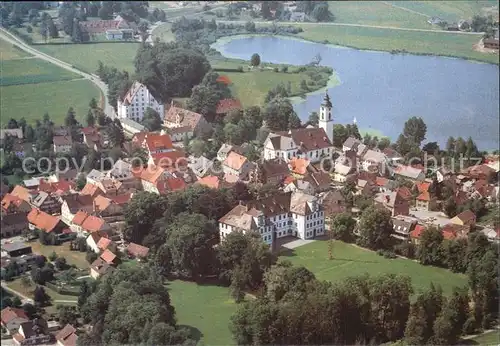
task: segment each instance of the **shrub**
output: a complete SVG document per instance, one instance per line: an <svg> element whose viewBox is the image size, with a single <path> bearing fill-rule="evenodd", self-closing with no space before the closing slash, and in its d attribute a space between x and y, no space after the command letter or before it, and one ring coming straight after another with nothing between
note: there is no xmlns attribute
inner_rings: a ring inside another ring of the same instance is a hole
<svg viewBox="0 0 500 346"><path fill-rule="evenodd" d="M384 251L384 257L389 259L393 259L397 258L397 256L394 252L390 251Z"/></svg>
<svg viewBox="0 0 500 346"><path fill-rule="evenodd" d="M288 71L288 66L283 66L281 69L281 70L283 73L287 73Z"/></svg>
<svg viewBox="0 0 500 346"><path fill-rule="evenodd" d="M26 27L26 31L29 33L32 33L33 32L33 28L29 25Z"/></svg>
<svg viewBox="0 0 500 346"><path fill-rule="evenodd" d="M274 67L273 71L274 69L274 72L279 72L279 68L278 67Z"/></svg>
<svg viewBox="0 0 500 346"><path fill-rule="evenodd" d="M243 72L243 67L242 66L238 66L237 68L238 72Z"/></svg>

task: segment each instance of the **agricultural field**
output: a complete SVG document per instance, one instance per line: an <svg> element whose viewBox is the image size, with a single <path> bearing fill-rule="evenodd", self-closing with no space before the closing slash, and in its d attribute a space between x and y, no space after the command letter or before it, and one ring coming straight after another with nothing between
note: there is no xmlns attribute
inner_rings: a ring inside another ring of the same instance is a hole
<svg viewBox="0 0 500 346"><path fill-rule="evenodd" d="M498 64L499 55L482 53L473 50L473 45L479 42L481 35L440 32L410 31L363 27L341 26L314 24L307 25L293 24L302 27L304 31L298 34L297 36L311 41L322 42L362 49L385 51L401 50L405 50L409 53L433 55L441 55L469 59Z"/></svg>
<svg viewBox="0 0 500 346"><path fill-rule="evenodd" d="M34 124L38 119L42 119L45 112L49 113L52 120L57 124L62 124L69 107L73 107L75 109L77 120L83 123L88 110L89 101L93 98L99 100L101 95L100 91L92 82L82 79L76 80L50 82L39 84L29 84L6 86L0 87L1 102L0 103L0 112L3 119L13 118L17 119L24 117L28 123Z"/></svg>
<svg viewBox="0 0 500 346"><path fill-rule="evenodd" d="M61 60L70 63L80 70L89 73L95 73L99 59L103 64L115 67L120 70L125 70L130 73L134 73L133 61L139 46L138 42L116 42L114 43L96 43L72 45L40 45L35 47L43 52Z"/></svg>
<svg viewBox="0 0 500 346"><path fill-rule="evenodd" d="M43 60L36 58L31 58L29 59L15 59L2 61L2 77L0 81L0 86L7 86L29 84L36 84L48 82L61 81L76 79L82 79L79 75L61 68Z"/></svg>
<svg viewBox="0 0 500 346"><path fill-rule="evenodd" d="M296 266L303 266L312 271L319 280L339 281L351 276L362 275L366 273L372 275L377 275L389 273L407 275L411 277L415 294L427 289L432 283L441 285L445 294L451 294L453 287L462 287L467 285L467 279L465 275L453 273L446 269L429 266L424 266L414 261L405 259L387 259L370 250L360 248L353 245L338 241L334 242L332 251L333 260L328 260L328 241L317 241L297 248L292 252L281 257L282 260L288 260Z"/></svg>
<svg viewBox="0 0 500 346"><path fill-rule="evenodd" d="M16 46L11 44L10 43L3 40L0 40L0 60L3 64L3 62L9 60L20 59L30 57L30 55L22 50Z"/></svg>
<svg viewBox="0 0 500 346"><path fill-rule="evenodd" d="M424 14L430 17L439 17L449 22L457 22L462 19L470 19L474 14L483 15L494 12L491 7L498 6L498 1L494 0L483 0L479 1L389 1L388 3L398 6L399 8L403 8Z"/></svg>
<svg viewBox="0 0 500 346"><path fill-rule="evenodd" d="M431 25L427 23L428 17L424 15L409 11L393 6L389 3L376 1L346 1L337 2L331 1L329 4L329 9L335 17L334 23L342 23L399 27L425 29L432 29Z"/></svg>
<svg viewBox="0 0 500 346"><path fill-rule="evenodd" d="M227 288L223 287L204 285L198 285L195 283L176 280L168 283L172 304L175 308L177 321L178 325L189 327L193 337L200 340L204 345L233 345L234 343L228 327L231 315L236 311L237 305L231 297Z"/></svg>

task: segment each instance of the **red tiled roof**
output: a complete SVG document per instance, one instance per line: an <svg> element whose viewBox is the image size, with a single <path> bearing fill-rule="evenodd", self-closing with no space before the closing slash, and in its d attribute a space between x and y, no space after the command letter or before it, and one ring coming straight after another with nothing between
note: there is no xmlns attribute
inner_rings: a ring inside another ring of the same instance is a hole
<svg viewBox="0 0 500 346"><path fill-rule="evenodd" d="M410 190L407 187L403 186L401 187L399 187L396 191L397 195L401 197L402 199L407 200L408 200L412 198L412 194Z"/></svg>
<svg viewBox="0 0 500 346"><path fill-rule="evenodd" d="M72 223L76 225L81 226L85 220L88 216L88 214L84 211L79 210L75 215L72 220Z"/></svg>
<svg viewBox="0 0 500 346"><path fill-rule="evenodd" d="M224 75L220 75L217 79L216 81L228 85L232 84L232 82L228 76Z"/></svg>
<svg viewBox="0 0 500 346"><path fill-rule="evenodd" d="M115 195L111 195L105 196L110 199L114 202L119 205L123 205L128 203L132 197L132 194L130 193L124 193L126 194Z"/></svg>
<svg viewBox="0 0 500 346"><path fill-rule="evenodd" d="M149 166L144 168L138 169L133 172L135 176L142 180L155 184L160 180L158 179L162 179L165 172L164 168L153 165L149 165Z"/></svg>
<svg viewBox="0 0 500 346"><path fill-rule="evenodd" d="M430 201L431 199L429 188L431 185L432 184L427 182L424 182L416 184L418 190L420 194L417 196L417 200L426 201Z"/></svg>
<svg viewBox="0 0 500 346"><path fill-rule="evenodd" d="M94 196L95 194L99 194L103 193L101 189L96 185L95 184L87 183L81 191L80 194L85 195L90 195Z"/></svg>
<svg viewBox="0 0 500 346"><path fill-rule="evenodd" d="M222 164L226 166L237 171L239 171L247 161L247 158L242 155L239 154L234 151L231 151L226 158Z"/></svg>
<svg viewBox="0 0 500 346"><path fill-rule="evenodd" d="M450 229L444 229L442 230L443 238L446 240L451 240L456 239L457 235L456 232Z"/></svg>
<svg viewBox="0 0 500 346"><path fill-rule="evenodd" d="M101 237L97 243L97 247L102 250L106 250L107 248L112 242L109 238L103 237Z"/></svg>
<svg viewBox="0 0 500 346"><path fill-rule="evenodd" d="M57 341L61 343L64 346L76 346L78 337L76 334L76 330L71 324L67 324L64 328L57 333L55 337Z"/></svg>
<svg viewBox="0 0 500 346"><path fill-rule="evenodd" d="M309 165L310 161L306 159L300 158L293 158L289 161L290 169L293 173L303 175L307 173L307 168Z"/></svg>
<svg viewBox="0 0 500 346"><path fill-rule="evenodd" d="M420 238L421 234L425 231L425 227L421 225L417 224L414 229L414 230L410 232L410 237L412 238L416 238L416 239Z"/></svg>
<svg viewBox="0 0 500 346"><path fill-rule="evenodd" d="M4 197L1 202L1 205L2 209L6 210L10 207L12 206L19 207L23 202L26 203L26 202L18 197L13 195L9 193L7 193Z"/></svg>
<svg viewBox="0 0 500 346"><path fill-rule="evenodd" d="M18 185L16 185L10 194L19 198L27 202L29 202L30 195L30 191L26 188L22 186Z"/></svg>
<svg viewBox="0 0 500 346"><path fill-rule="evenodd" d="M95 232L101 230L101 229L105 223L105 222L102 218L91 215L89 215L84 221L82 225L81 226L84 230L89 231L89 233Z"/></svg>
<svg viewBox="0 0 500 346"><path fill-rule="evenodd" d="M93 21L81 21L79 22L81 29L83 32L94 33L103 33L111 29L116 29L119 27L120 21L114 20L97 20Z"/></svg>
<svg viewBox="0 0 500 346"><path fill-rule="evenodd" d="M35 226L35 227L48 233L52 232L59 223L60 219L54 216L48 214L38 209L34 208L30 211L27 217L29 222Z"/></svg>
<svg viewBox="0 0 500 346"><path fill-rule="evenodd" d="M207 176L203 178L201 178L197 181L197 185L198 184L206 186L210 188L217 189L219 188L220 182L219 178L216 176Z"/></svg>
<svg viewBox="0 0 500 346"><path fill-rule="evenodd" d="M107 248L100 256L100 258L104 261L109 264L113 264L115 259L116 259L116 255L109 250Z"/></svg>
<svg viewBox="0 0 500 346"><path fill-rule="evenodd" d="M379 177L377 175L375 182L377 186L382 186L382 187L386 185L388 181L388 179L387 178Z"/></svg>
<svg viewBox="0 0 500 346"><path fill-rule="evenodd" d="M185 158L185 153L178 150L166 152L163 153L151 154L152 160L153 158L154 165L163 167L163 168L175 166L176 164L179 166L183 166L187 165L187 160L182 160L182 158Z"/></svg>
<svg viewBox="0 0 500 346"><path fill-rule="evenodd" d="M146 145L149 151L152 152L164 149L173 149L173 145L170 137L167 133L162 135L153 133L148 133L145 138Z"/></svg>
<svg viewBox="0 0 500 346"><path fill-rule="evenodd" d="M217 105L216 112L216 114L225 114L232 110L241 110L242 108L241 102L237 99L221 99Z"/></svg>
<svg viewBox="0 0 500 346"><path fill-rule="evenodd" d="M182 190L186 188L187 186L183 179L179 178L171 177L165 179L158 182L157 182L156 186L159 192L162 193L166 193L172 191Z"/></svg>
<svg viewBox="0 0 500 346"><path fill-rule="evenodd" d="M27 322L29 319L23 309L15 308L11 307L7 307L2 310L1 311L1 320L2 324L6 324L11 321L17 318L21 318L26 319Z"/></svg>
<svg viewBox="0 0 500 346"><path fill-rule="evenodd" d="M457 215L455 216L459 219L465 224L475 220L476 219L476 215L470 210L466 210Z"/></svg>
<svg viewBox="0 0 500 346"><path fill-rule="evenodd" d="M131 255L135 257L145 258L148 254L149 250L149 248L145 247L135 243L130 243L127 248L127 252Z"/></svg>

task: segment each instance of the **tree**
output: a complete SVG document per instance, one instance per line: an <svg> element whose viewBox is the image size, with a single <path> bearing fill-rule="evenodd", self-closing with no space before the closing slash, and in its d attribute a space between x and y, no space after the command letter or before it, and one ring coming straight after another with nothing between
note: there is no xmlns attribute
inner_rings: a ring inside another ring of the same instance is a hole
<svg viewBox="0 0 500 346"><path fill-rule="evenodd" d="M451 297L434 323L433 332L434 330L434 335L431 340L433 344L442 345L451 345L455 344L459 341L459 337L462 333L463 327L468 317L469 311L469 299L467 289L463 288L460 289L455 287Z"/></svg>
<svg viewBox="0 0 500 346"><path fill-rule="evenodd" d="M147 45L140 48L135 58L134 63L137 75L140 81L147 85L151 92L162 97L159 99L164 102L169 100L173 97L187 97L194 86L200 83L205 75L210 69L210 64L204 55L200 52L195 50L180 48L174 44L155 43L153 47Z"/></svg>
<svg viewBox="0 0 500 346"><path fill-rule="evenodd" d="M79 192L80 191L83 189L87 182L86 183L86 178L84 174L79 174L76 181L76 188Z"/></svg>
<svg viewBox="0 0 500 346"><path fill-rule="evenodd" d="M391 143L389 138L387 137L383 137L378 141L377 146L377 148L382 151L390 146Z"/></svg>
<svg viewBox="0 0 500 346"><path fill-rule="evenodd" d="M450 196L445 202L443 206L443 210L446 215L451 218L455 217L458 213L458 207L455 200L454 196Z"/></svg>
<svg viewBox="0 0 500 346"><path fill-rule="evenodd" d="M434 227L429 227L422 233L418 247L417 255L417 259L424 265L431 265L442 266L445 262L443 246L443 236L442 232L438 229Z"/></svg>
<svg viewBox="0 0 500 346"><path fill-rule="evenodd" d="M62 305L58 305L56 308L58 314L59 324L62 328L63 327L68 324L76 325L77 321L77 314L76 310L74 306Z"/></svg>
<svg viewBox="0 0 500 346"><path fill-rule="evenodd" d="M87 126L92 127L95 125L95 118L92 110L90 108L87 114L86 119Z"/></svg>
<svg viewBox="0 0 500 346"><path fill-rule="evenodd" d="M311 16L315 21L320 22L326 22L331 20L332 16L328 8L328 4L326 3L322 3L315 6L313 11L311 12Z"/></svg>
<svg viewBox="0 0 500 346"><path fill-rule="evenodd" d="M68 267L66 259L63 257L57 257L55 261L55 267L59 270L63 270Z"/></svg>
<svg viewBox="0 0 500 346"><path fill-rule="evenodd" d="M390 237L393 230L392 222L390 214L387 210L371 206L364 210L361 215L359 223L360 236L359 239L360 245L372 249L385 249L389 247Z"/></svg>
<svg viewBox="0 0 500 346"><path fill-rule="evenodd" d="M81 309L82 307L86 302L88 298L91 294L92 293L87 281L83 280L80 286L80 292L78 298L78 308Z"/></svg>
<svg viewBox="0 0 500 346"><path fill-rule="evenodd" d="M239 303L243 301L245 295L244 291L245 287L245 274L242 269L238 266L232 270L231 284L229 288L231 296L232 296L236 303Z"/></svg>
<svg viewBox="0 0 500 346"><path fill-rule="evenodd" d="M35 289L33 294L34 298L34 302L38 305L42 306L46 306L50 301L51 300L50 296L46 293L44 288L41 286L37 285Z"/></svg>
<svg viewBox="0 0 500 346"><path fill-rule="evenodd" d="M189 152L196 157L198 157L202 156L207 146L206 142L203 141L199 139L194 139L189 145Z"/></svg>
<svg viewBox="0 0 500 346"><path fill-rule="evenodd" d="M73 43L82 43L83 41L83 37L82 32L80 27L79 22L76 18L74 21L72 35L71 34L71 39Z"/></svg>
<svg viewBox="0 0 500 346"><path fill-rule="evenodd" d="M412 117L405 122L404 126L403 135L410 140L410 142L418 146L420 146L421 143L425 138L427 127L422 118L418 117Z"/></svg>
<svg viewBox="0 0 500 346"><path fill-rule="evenodd" d="M48 21L42 20L39 27L39 32L42 37L45 43L46 41L47 43L47 38L49 34L49 30L47 22Z"/></svg>
<svg viewBox="0 0 500 346"><path fill-rule="evenodd" d="M193 111L201 114L205 116L210 119L214 117L216 113L217 106L221 98L218 92L210 86L204 85L195 85L192 90L191 97L188 99L187 104L188 108Z"/></svg>
<svg viewBox="0 0 500 346"><path fill-rule="evenodd" d="M65 125L69 127L76 126L78 123L76 119L75 111L74 111L73 107L69 107L68 111L65 118Z"/></svg>
<svg viewBox="0 0 500 346"><path fill-rule="evenodd" d="M341 124L335 124L333 128L333 145L338 148L341 148L343 144L348 137L348 134L346 128Z"/></svg>
<svg viewBox="0 0 500 346"><path fill-rule="evenodd" d="M164 196L159 196L155 194L147 192L141 192L134 194L124 212L125 217L126 227L124 231L124 237L129 241L141 244L145 236L149 233L153 231L153 224L155 219L162 215L167 210L168 202Z"/></svg>
<svg viewBox="0 0 500 346"><path fill-rule="evenodd" d="M151 345L170 345L191 344L195 341L189 339L190 335L189 331L185 328L176 328L170 325L163 322L153 324L149 333L149 337L146 344Z"/></svg>
<svg viewBox="0 0 500 346"><path fill-rule="evenodd" d="M294 110L292 105L289 100L278 96L268 103L263 113L263 119L266 123L266 126L270 129L274 131L282 131L297 127L301 123L297 116Z"/></svg>
<svg viewBox="0 0 500 346"><path fill-rule="evenodd" d="M254 22L251 21L247 21L245 24L245 29L249 32L254 32L256 31L256 27Z"/></svg>
<svg viewBox="0 0 500 346"><path fill-rule="evenodd" d="M467 268L466 258L464 258L464 254L467 250L467 241L464 239L459 239L457 240L451 240L445 243L444 247L446 262L447 267L454 272L464 273Z"/></svg>
<svg viewBox="0 0 500 346"><path fill-rule="evenodd" d="M34 306L30 303L25 303L22 307L24 311L28 317L29 319L33 319L34 317L37 312L36 307Z"/></svg>
<svg viewBox="0 0 500 346"><path fill-rule="evenodd" d="M111 2L109 5L104 2L103 1L101 8L98 10L97 15L103 20L107 20L111 19L113 12Z"/></svg>
<svg viewBox="0 0 500 346"><path fill-rule="evenodd" d="M167 242L172 258L173 268L183 276L195 279L202 275L206 275L212 272L215 255L213 248L217 238L217 231L214 224L210 222L204 215L196 214L180 213L173 221L167 230Z"/></svg>
<svg viewBox="0 0 500 346"><path fill-rule="evenodd" d="M150 131L156 131L161 129L163 123L161 118L158 112L153 109L149 107L148 106L145 112L144 111L144 116L142 120L142 124Z"/></svg>
<svg viewBox="0 0 500 346"><path fill-rule="evenodd" d="M317 112L311 112L308 119L309 124L314 125L312 126L317 126L319 121L319 117Z"/></svg>
<svg viewBox="0 0 500 346"><path fill-rule="evenodd" d="M260 55L256 53L254 53L251 57L250 61L250 65L254 67L256 67L260 65L261 61Z"/></svg>
<svg viewBox="0 0 500 346"><path fill-rule="evenodd" d="M54 260L58 257L56 253L55 252L54 250L49 256L49 259L51 262L56 261Z"/></svg>
<svg viewBox="0 0 500 346"><path fill-rule="evenodd" d="M356 225L356 222L349 213L341 213L334 216L332 221L330 227L334 239L341 240L345 242L349 242L353 240L354 235L353 232Z"/></svg>
<svg viewBox="0 0 500 346"><path fill-rule="evenodd" d="M359 140L362 140L362 138L359 132L359 130L356 124L348 124L345 126L347 133L347 137L353 137Z"/></svg>

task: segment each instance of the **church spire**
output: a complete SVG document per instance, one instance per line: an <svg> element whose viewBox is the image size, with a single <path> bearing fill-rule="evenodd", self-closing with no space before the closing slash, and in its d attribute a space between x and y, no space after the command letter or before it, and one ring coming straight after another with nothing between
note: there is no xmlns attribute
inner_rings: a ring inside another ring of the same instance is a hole
<svg viewBox="0 0 500 346"><path fill-rule="evenodd" d="M327 92L326 91L324 99L322 103L324 105L329 108L332 108L332 104L329 96Z"/></svg>

